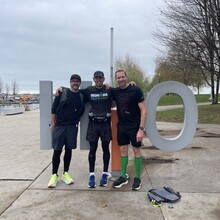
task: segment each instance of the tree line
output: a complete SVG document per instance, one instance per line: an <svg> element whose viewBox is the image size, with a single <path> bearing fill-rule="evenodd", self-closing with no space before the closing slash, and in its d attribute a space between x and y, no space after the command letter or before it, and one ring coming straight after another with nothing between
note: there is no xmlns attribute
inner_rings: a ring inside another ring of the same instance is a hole
<svg viewBox="0 0 220 220"><path fill-rule="evenodd" d="M204 87L209 86L211 89L212 104L218 104L220 69L220 0L164 0L165 4L162 9L158 8L160 11L160 16L159 27L155 33L155 40L159 43L158 48L164 54L156 59L156 69L153 78L150 80L145 74L138 64L128 55L125 59L118 59L115 63L115 69L121 68L126 70L130 80L135 81L145 94L158 83L169 80L173 80L181 82L188 86L196 88L199 94L201 88Z"/></svg>
<svg viewBox="0 0 220 220"><path fill-rule="evenodd" d="M187 85L197 86L198 92L200 87L207 85L211 87L212 103L217 105L218 101L219 88L220 70L220 0L165 0L165 6L161 12L160 24L162 28L158 29L155 35L156 39L166 48L166 52L163 57L158 58L157 67L154 79L155 82L169 78L183 82Z"/></svg>
<svg viewBox="0 0 220 220"><path fill-rule="evenodd" d="M144 71L136 61L129 55L127 55L124 59L122 58L117 59L115 63L115 69L124 69L128 75L129 81L134 81L141 89L142 90L145 97L146 98L148 92L157 84L164 81L173 80L184 83L186 85L194 87L192 88L197 88L197 84L203 85L199 83L204 80L202 79L197 77L195 72L193 72L193 74L194 78L191 78L191 83L187 82L188 81L182 79L182 75L180 71L180 69L178 73L177 69L167 67L165 63L164 66L160 66L161 70L161 75L158 75L158 71L159 69L157 68L152 79L146 76L146 74ZM114 81L114 87L118 86L116 81Z"/></svg>
<svg viewBox="0 0 220 220"><path fill-rule="evenodd" d="M12 95L14 95L18 94L19 90L19 85L16 80L16 79L13 80L11 84L11 85L7 83L4 84L1 78L0 79L0 94L1 94L5 93L6 97L10 94L10 91Z"/></svg>

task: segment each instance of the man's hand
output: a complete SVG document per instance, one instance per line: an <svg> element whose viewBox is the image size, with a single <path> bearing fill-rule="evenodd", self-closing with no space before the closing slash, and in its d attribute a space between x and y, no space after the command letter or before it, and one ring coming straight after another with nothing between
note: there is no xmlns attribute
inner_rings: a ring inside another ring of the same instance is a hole
<svg viewBox="0 0 220 220"><path fill-rule="evenodd" d="M49 127L49 128L51 131L55 128L55 124L51 124Z"/></svg>
<svg viewBox="0 0 220 220"><path fill-rule="evenodd" d="M136 82L132 81L128 83L130 84L128 85L135 86L136 86Z"/></svg>
<svg viewBox="0 0 220 220"><path fill-rule="evenodd" d="M60 92L62 92L62 87L59 87L56 89L55 96L59 96Z"/></svg>
<svg viewBox="0 0 220 220"><path fill-rule="evenodd" d="M136 135L136 138L137 142L141 142L143 140L144 136L144 131L140 129L139 129Z"/></svg>
<svg viewBox="0 0 220 220"><path fill-rule="evenodd" d="M106 83L104 83L105 86L107 90L111 88L110 84Z"/></svg>

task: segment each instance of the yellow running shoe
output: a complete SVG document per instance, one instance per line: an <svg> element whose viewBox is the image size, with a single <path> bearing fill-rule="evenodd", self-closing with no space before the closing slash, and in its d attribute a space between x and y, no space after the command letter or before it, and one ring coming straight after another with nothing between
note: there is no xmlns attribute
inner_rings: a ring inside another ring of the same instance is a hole
<svg viewBox="0 0 220 220"><path fill-rule="evenodd" d="M74 183L73 179L72 178L68 172L64 172L61 179L65 184L69 185Z"/></svg>
<svg viewBox="0 0 220 220"><path fill-rule="evenodd" d="M57 174L52 174L50 178L50 180L48 184L48 188L55 188L57 184L58 180L58 178Z"/></svg>

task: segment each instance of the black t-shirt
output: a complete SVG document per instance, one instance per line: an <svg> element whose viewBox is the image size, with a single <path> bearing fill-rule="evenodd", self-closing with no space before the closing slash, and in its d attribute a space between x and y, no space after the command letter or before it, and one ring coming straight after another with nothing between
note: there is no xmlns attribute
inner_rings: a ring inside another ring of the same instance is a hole
<svg viewBox="0 0 220 220"><path fill-rule="evenodd" d="M56 114L56 126L63 125L72 124L76 124L79 122L82 112L81 113L82 109L83 102L82 104L79 92L73 92L69 89L67 89L67 92L66 99L63 106L61 112L60 109L60 99L62 95L62 93L60 93L60 95L55 97L52 107L52 114Z"/></svg>
<svg viewBox="0 0 220 220"><path fill-rule="evenodd" d="M90 86L85 89L79 90L84 94L85 98L85 102L89 102L91 107L90 112L89 110L90 114L92 112L94 116L106 116L108 112L109 114L111 113L112 95L112 88L106 89L105 85L101 88L100 89L95 87L96 86Z"/></svg>
<svg viewBox="0 0 220 220"><path fill-rule="evenodd" d="M124 125L128 127L139 127L140 123L140 109L138 105L140 102L144 101L144 97L142 92L140 88L136 86L133 86L129 85L128 87L124 89L118 88L113 89L113 99L116 101L118 118L118 124L120 125Z"/></svg>

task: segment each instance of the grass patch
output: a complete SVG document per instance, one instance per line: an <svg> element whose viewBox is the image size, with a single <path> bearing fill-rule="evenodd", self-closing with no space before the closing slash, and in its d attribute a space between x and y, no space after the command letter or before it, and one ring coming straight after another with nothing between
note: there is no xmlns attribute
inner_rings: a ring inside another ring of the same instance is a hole
<svg viewBox="0 0 220 220"><path fill-rule="evenodd" d="M210 94L201 94L199 95L195 95L196 101L198 103L200 103L209 102Z"/></svg>
<svg viewBox="0 0 220 220"><path fill-rule="evenodd" d="M162 106L175 105L182 104L182 100L181 99L178 95L174 94L169 94L162 96L159 101L158 104L158 106Z"/></svg>
<svg viewBox="0 0 220 220"><path fill-rule="evenodd" d="M181 99L178 95L174 94L167 94L169 95L165 95L160 98L158 105L159 106L175 105L182 104L182 100ZM195 95L196 101L198 103L200 103L209 102L210 94L201 94L199 95Z"/></svg>
<svg viewBox="0 0 220 220"><path fill-rule="evenodd" d="M210 105L212 104L208 105L198 106L198 123L201 124L220 124L220 104ZM164 111L158 112L156 114L156 119L157 121L170 122L182 123L184 118L184 113L182 107L181 109L177 109Z"/></svg>
<svg viewBox="0 0 220 220"><path fill-rule="evenodd" d="M214 104L216 105L211 105L199 106L198 109L198 121L199 123L210 124L220 124L220 104Z"/></svg>

